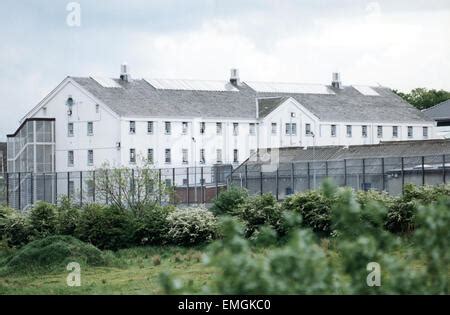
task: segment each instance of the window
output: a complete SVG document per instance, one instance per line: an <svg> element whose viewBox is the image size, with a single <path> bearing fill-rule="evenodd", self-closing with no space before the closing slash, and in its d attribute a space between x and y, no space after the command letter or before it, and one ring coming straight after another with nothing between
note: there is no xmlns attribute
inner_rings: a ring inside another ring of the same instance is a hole
<svg viewBox="0 0 450 315"><path fill-rule="evenodd" d="M97 104L96 103L95 108L96 113L99 113L99 104Z"/></svg>
<svg viewBox="0 0 450 315"><path fill-rule="evenodd" d="M136 158L135 149L133 148L130 149L130 154L129 159L130 163L136 163Z"/></svg>
<svg viewBox="0 0 450 315"><path fill-rule="evenodd" d="M347 137L352 137L352 127L351 125L347 125L346 128L346 133Z"/></svg>
<svg viewBox="0 0 450 315"><path fill-rule="evenodd" d="M188 122L182 122L182 134L187 134L188 128Z"/></svg>
<svg viewBox="0 0 450 315"><path fill-rule="evenodd" d="M408 138L412 138L413 136L413 128L412 126L408 126L407 129Z"/></svg>
<svg viewBox="0 0 450 315"><path fill-rule="evenodd" d="M167 187L171 187L172 186L172 182L171 179L165 179L165 186Z"/></svg>
<svg viewBox="0 0 450 315"><path fill-rule="evenodd" d="M271 123L271 133L274 135L278 134L277 133L277 123Z"/></svg>
<svg viewBox="0 0 450 315"><path fill-rule="evenodd" d="M129 124L129 130L130 134L135 134L136 130L136 125L135 121L130 121Z"/></svg>
<svg viewBox="0 0 450 315"><path fill-rule="evenodd" d="M256 151L255 149L250 149L250 157L254 155L255 155Z"/></svg>
<svg viewBox="0 0 450 315"><path fill-rule="evenodd" d="M222 135L222 124L221 122L217 122L216 125L216 134L220 135L221 133Z"/></svg>
<svg viewBox="0 0 450 315"><path fill-rule="evenodd" d="M171 149L165 149L165 163L170 164L171 162Z"/></svg>
<svg viewBox="0 0 450 315"><path fill-rule="evenodd" d="M149 134L153 134L154 130L154 122L152 121L148 121L147 124L147 133Z"/></svg>
<svg viewBox="0 0 450 315"><path fill-rule="evenodd" d="M424 138L428 138L428 127L423 127L423 136Z"/></svg>
<svg viewBox="0 0 450 315"><path fill-rule="evenodd" d="M238 135L239 129L238 131L239 125L238 123L233 123L233 135L236 136Z"/></svg>
<svg viewBox="0 0 450 315"><path fill-rule="evenodd" d="M398 126L393 126L393 130L392 137L397 138L398 136Z"/></svg>
<svg viewBox="0 0 450 315"><path fill-rule="evenodd" d="M205 129L206 127L205 122L200 122L200 134L204 134L205 133Z"/></svg>
<svg viewBox="0 0 450 315"><path fill-rule="evenodd" d="M336 137L336 125L331 125L331 135L332 137Z"/></svg>
<svg viewBox="0 0 450 315"><path fill-rule="evenodd" d="M309 136L310 134L311 136L311 124L307 123L306 125L305 123L305 134Z"/></svg>
<svg viewBox="0 0 450 315"><path fill-rule="evenodd" d="M362 128L362 136L363 138L367 138L368 134L368 129L367 125L363 125Z"/></svg>
<svg viewBox="0 0 450 315"><path fill-rule="evenodd" d="M222 151L221 149L217 149L216 152L216 159L217 163L222 163Z"/></svg>
<svg viewBox="0 0 450 315"><path fill-rule="evenodd" d="M234 163L238 163L238 151L239 150L235 149L233 151L233 161Z"/></svg>
<svg viewBox="0 0 450 315"><path fill-rule="evenodd" d="M170 133L171 135L171 123L169 122L165 122L165 134L169 135Z"/></svg>
<svg viewBox="0 0 450 315"><path fill-rule="evenodd" d="M383 136L383 126L377 126L377 136L378 138L382 138Z"/></svg>
<svg viewBox="0 0 450 315"><path fill-rule="evenodd" d="M87 153L88 153L87 156L87 163L90 167L91 166L94 164L94 157L93 150L88 150Z"/></svg>
<svg viewBox="0 0 450 315"><path fill-rule="evenodd" d="M147 152L147 159L148 163L153 164L154 162L154 152L152 148L149 148Z"/></svg>
<svg viewBox="0 0 450 315"><path fill-rule="evenodd" d="M88 136L92 136L93 134L93 122L88 122L87 125L87 134Z"/></svg>
<svg viewBox="0 0 450 315"><path fill-rule="evenodd" d="M296 123L286 123L286 135L296 135Z"/></svg>
<svg viewBox="0 0 450 315"><path fill-rule="evenodd" d="M70 196L74 196L75 194L75 184L73 180L69 180L68 185L68 195Z"/></svg>
<svg viewBox="0 0 450 315"><path fill-rule="evenodd" d="M182 162L183 164L187 164L188 162L188 150L186 149L182 149Z"/></svg>
<svg viewBox="0 0 450 315"><path fill-rule="evenodd" d="M183 178L183 186L188 186L188 182L187 178Z"/></svg>
<svg viewBox="0 0 450 315"><path fill-rule="evenodd" d="M200 164L205 164L205 149L200 149Z"/></svg>
<svg viewBox="0 0 450 315"><path fill-rule="evenodd" d="M74 151L70 150L69 152L68 150L68 165L69 167L73 167L74 165Z"/></svg>
<svg viewBox="0 0 450 315"><path fill-rule="evenodd" d="M255 135L256 132L255 123L250 123L249 126L249 134L251 135Z"/></svg>
<svg viewBox="0 0 450 315"><path fill-rule="evenodd" d="M73 137L74 135L74 124L72 123L68 123L68 137Z"/></svg>

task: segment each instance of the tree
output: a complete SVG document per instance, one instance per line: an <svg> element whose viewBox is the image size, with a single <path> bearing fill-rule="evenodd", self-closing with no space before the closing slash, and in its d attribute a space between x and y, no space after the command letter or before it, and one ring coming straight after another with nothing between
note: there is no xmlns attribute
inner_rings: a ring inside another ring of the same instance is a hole
<svg viewBox="0 0 450 315"><path fill-rule="evenodd" d="M170 192L163 182L160 180L158 171L148 164L144 162L143 166L137 166L133 168L121 167L123 168L111 168L108 164L104 164L101 169L96 170L96 190L99 196L120 208L130 208L136 211L142 210L144 206L153 205L166 199Z"/></svg>
<svg viewBox="0 0 450 315"><path fill-rule="evenodd" d="M428 108L445 101L450 99L450 92L443 90L437 90L433 89L429 90L425 88L415 88L409 93L405 93L394 90L392 91L403 99L420 110Z"/></svg>

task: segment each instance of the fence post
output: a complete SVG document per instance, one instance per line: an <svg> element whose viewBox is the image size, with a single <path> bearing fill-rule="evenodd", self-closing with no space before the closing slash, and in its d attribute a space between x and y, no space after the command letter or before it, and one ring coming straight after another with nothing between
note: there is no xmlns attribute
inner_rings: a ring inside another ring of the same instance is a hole
<svg viewBox="0 0 450 315"><path fill-rule="evenodd" d="M9 197L9 173L5 173L6 175L6 201L8 206L10 206Z"/></svg>
<svg viewBox="0 0 450 315"><path fill-rule="evenodd" d="M69 185L70 181L70 172L67 172L67 196L70 201L70 183Z"/></svg>
<svg viewBox="0 0 450 315"><path fill-rule="evenodd" d="M329 171L328 166L328 161L325 161L325 177L328 178Z"/></svg>
<svg viewBox="0 0 450 315"><path fill-rule="evenodd" d="M105 201L108 206L109 203L109 184L108 169L105 169L105 184L106 188Z"/></svg>
<svg viewBox="0 0 450 315"><path fill-rule="evenodd" d="M402 187L402 194L404 194L404 186L405 182L404 171L404 157L401 157L401 171Z"/></svg>
<svg viewBox="0 0 450 315"><path fill-rule="evenodd" d="M218 168L216 165L215 170L215 184L216 194L216 198L217 198L219 194L218 183Z"/></svg>
<svg viewBox="0 0 450 315"><path fill-rule="evenodd" d="M18 201L19 209L22 210L21 203L21 174L19 171L18 176L18 192L19 190Z"/></svg>
<svg viewBox="0 0 450 315"><path fill-rule="evenodd" d="M92 194L94 195L92 196L94 204L96 200L96 171L94 170L92 174L92 179L93 183L92 181L93 188L92 186L93 191Z"/></svg>
<svg viewBox="0 0 450 315"><path fill-rule="evenodd" d="M54 174L54 191L55 199L54 197L55 204L58 204L58 200L57 196L58 192L57 185L58 184L57 177L58 173L56 171Z"/></svg>
<svg viewBox="0 0 450 315"><path fill-rule="evenodd" d="M365 181L366 178L365 169L365 159L362 159L362 188L365 192L366 188L366 184L365 186L366 179Z"/></svg>
<svg viewBox="0 0 450 315"><path fill-rule="evenodd" d="M443 183L446 184L446 157L444 153L443 158Z"/></svg>
<svg viewBox="0 0 450 315"><path fill-rule="evenodd" d="M278 202L279 198L279 170L277 167L276 174L276 199Z"/></svg>
<svg viewBox="0 0 450 315"><path fill-rule="evenodd" d="M204 168L202 165L201 170L201 177L200 181L201 195L201 201L202 205L204 202L204 198L205 200L204 195ZM198 204L198 201L197 202Z"/></svg>
<svg viewBox="0 0 450 315"><path fill-rule="evenodd" d="M159 169L158 178L158 186L159 202L160 206L162 202L162 194L161 190L162 180L162 173L161 169Z"/></svg>
<svg viewBox="0 0 450 315"><path fill-rule="evenodd" d="M308 186L308 190L312 189L311 188L310 173L310 162L307 162L307 175L308 179L307 180Z"/></svg>
<svg viewBox="0 0 450 315"><path fill-rule="evenodd" d="M34 179L33 172L31 172L30 175L30 184L31 188L30 191L31 193L30 192L31 201L30 199L31 204L34 204Z"/></svg>
<svg viewBox="0 0 450 315"><path fill-rule="evenodd" d="M386 187L385 178L385 159L383 158L381 158L382 175L382 189L384 192Z"/></svg>
<svg viewBox="0 0 450 315"><path fill-rule="evenodd" d="M291 182L292 192L294 195L295 189L294 185L295 187L294 174L294 163L291 163Z"/></svg>
<svg viewBox="0 0 450 315"><path fill-rule="evenodd" d="M83 203L83 173L84 172L80 171L80 207L82 207Z"/></svg>
<svg viewBox="0 0 450 315"><path fill-rule="evenodd" d="M424 161L425 159L423 155L421 158L421 162L422 178L422 186L426 185L425 184L425 168Z"/></svg>
<svg viewBox="0 0 450 315"><path fill-rule="evenodd" d="M347 186L347 161L348 160L344 159L344 186Z"/></svg>
<svg viewBox="0 0 450 315"><path fill-rule="evenodd" d="M187 205L191 204L190 203L189 188L189 167L187 167L186 169L187 175L186 173L187 181L186 187L187 195Z"/></svg>
<svg viewBox="0 0 450 315"><path fill-rule="evenodd" d="M135 178L134 169L131 169L131 173L132 173L131 181L130 185L131 185L132 202L134 205L135 199Z"/></svg>
<svg viewBox="0 0 450 315"><path fill-rule="evenodd" d="M44 173L42 174L43 178L43 201L47 202L46 201L46 174Z"/></svg>
<svg viewBox="0 0 450 315"><path fill-rule="evenodd" d="M245 177L245 188L248 189L248 173L247 164L244 165Z"/></svg>
<svg viewBox="0 0 450 315"><path fill-rule="evenodd" d="M260 175L260 195L263 195L263 173L261 170Z"/></svg>
<svg viewBox="0 0 450 315"><path fill-rule="evenodd" d="M172 168L172 194L173 194L172 198L173 200L172 199L174 206L176 203L176 193L175 176L175 168Z"/></svg>

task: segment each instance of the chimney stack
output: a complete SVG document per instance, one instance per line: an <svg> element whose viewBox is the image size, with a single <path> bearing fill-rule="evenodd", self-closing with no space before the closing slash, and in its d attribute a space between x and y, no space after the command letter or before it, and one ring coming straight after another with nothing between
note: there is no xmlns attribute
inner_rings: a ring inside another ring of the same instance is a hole
<svg viewBox="0 0 450 315"><path fill-rule="evenodd" d="M121 65L120 78L122 81L129 82L130 78L130 76L128 72L128 67L127 63L122 63Z"/></svg>
<svg viewBox="0 0 450 315"><path fill-rule="evenodd" d="M335 88L339 89L342 88L341 77L340 78L340 73L336 72L335 71L332 75L332 87Z"/></svg>
<svg viewBox="0 0 450 315"><path fill-rule="evenodd" d="M230 79L230 83L236 86L236 85L240 85L239 70L234 68L229 72L231 72Z"/></svg>

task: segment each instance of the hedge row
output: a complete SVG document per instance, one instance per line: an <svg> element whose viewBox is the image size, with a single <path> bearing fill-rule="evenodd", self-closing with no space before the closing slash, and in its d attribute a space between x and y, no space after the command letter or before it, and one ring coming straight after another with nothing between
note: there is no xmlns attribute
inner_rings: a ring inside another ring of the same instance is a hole
<svg viewBox="0 0 450 315"><path fill-rule="evenodd" d="M42 202L37 203L27 214L21 214L9 208L0 208L0 238L6 240L9 246L21 247L31 241L53 235L69 235L90 243L101 249L116 249L139 245L151 244L156 245L162 244L191 245L201 243L216 238L218 233L218 226L216 217L209 211L203 208L191 208L179 209L169 206L149 205L138 211L128 210L116 207L96 204L89 204L80 209L65 199L57 206Z"/></svg>

